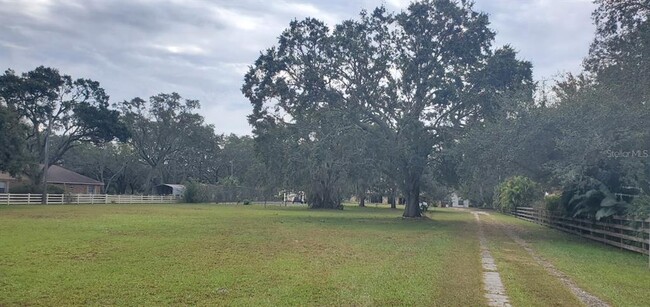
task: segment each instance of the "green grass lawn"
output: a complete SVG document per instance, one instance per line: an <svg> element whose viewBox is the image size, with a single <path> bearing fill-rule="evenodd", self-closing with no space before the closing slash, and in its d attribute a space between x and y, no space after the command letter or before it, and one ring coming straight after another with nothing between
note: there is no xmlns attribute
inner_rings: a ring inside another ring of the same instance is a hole
<svg viewBox="0 0 650 307"><path fill-rule="evenodd" d="M0 305L151 305L184 304L212 305L417 305L477 306L485 304L481 286L481 271L475 225L470 214L456 211L436 211L431 214L432 220L402 220L401 211L382 208L347 208L342 211L314 211L299 207L276 207L217 205L102 205L98 206L0 206Z"/></svg>
<svg viewBox="0 0 650 307"><path fill-rule="evenodd" d="M550 274L530 256L528 252L512 240L495 224L492 216L488 217L484 215L481 218L484 224L484 231L489 241L489 245L499 270L503 282L511 302L513 306L581 306L581 302L556 278Z"/></svg>
<svg viewBox="0 0 650 307"><path fill-rule="evenodd" d="M520 236L529 243L539 254L572 279L583 289L597 296L615 306L650 306L650 268L648 268L648 256L626 251L555 230L509 216L493 213L490 217L500 222L518 226ZM566 297L566 293L558 290L554 283L548 282L542 283L544 287L553 287L553 297L538 293L541 286L532 286L547 278L544 274L530 274L539 267L533 264L526 269L516 269L519 262L534 262L525 252L516 247L512 241L507 241L504 234L494 234L491 242L501 249L496 260L501 262L506 280L506 288L510 284L509 294L522 305L552 305L538 302L550 302L560 297Z"/></svg>
<svg viewBox="0 0 650 307"><path fill-rule="evenodd" d="M211 205L82 205L78 206L0 206L0 305L264 305L356 305L481 306L486 304L483 294L477 230L473 215L467 212L439 209L429 213L430 219L403 220L399 210L371 206L367 208L347 207L342 211L309 210L303 207ZM490 217L482 216L484 231L513 306L579 306L575 297L497 227L490 227L490 223L499 222L517 226L520 234L541 255L577 282L580 287L617 306L647 306L650 301L650 273L645 256L618 250L494 212Z"/></svg>

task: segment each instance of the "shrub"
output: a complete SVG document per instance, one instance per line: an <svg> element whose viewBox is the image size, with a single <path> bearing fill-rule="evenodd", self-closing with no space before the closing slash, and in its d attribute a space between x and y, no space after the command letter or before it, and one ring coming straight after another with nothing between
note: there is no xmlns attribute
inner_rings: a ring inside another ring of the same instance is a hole
<svg viewBox="0 0 650 307"><path fill-rule="evenodd" d="M646 195L643 195L636 198L631 202L627 208L626 213L628 216L639 219L645 219L650 218L650 196Z"/></svg>
<svg viewBox="0 0 650 307"><path fill-rule="evenodd" d="M501 183L496 189L493 202L495 208L503 212L510 213L518 207L528 205L538 197L540 193L538 185L535 182L528 178L523 176L514 176Z"/></svg>
<svg viewBox="0 0 650 307"><path fill-rule="evenodd" d="M39 185L24 185L20 186L17 186L13 187L13 185L10 190L10 193L19 194L26 194L30 193L34 194L38 194L42 193L42 187ZM65 193L64 189L58 186L51 185L47 185L47 193L52 194L63 194Z"/></svg>
<svg viewBox="0 0 650 307"><path fill-rule="evenodd" d="M543 208L547 211L552 212L559 213L563 211L563 207L561 207L561 194L549 194L544 197L543 204Z"/></svg>
<svg viewBox="0 0 650 307"><path fill-rule="evenodd" d="M605 184L595 179L591 178L582 181L578 181L566 186L563 191L560 203L566 215L574 217L579 217L598 220L616 215L623 214L629 203L619 198Z"/></svg>
<svg viewBox="0 0 650 307"><path fill-rule="evenodd" d="M208 190L206 186L196 182L190 182L185 185L185 191L183 195L183 198L186 203L202 203L211 201L211 195Z"/></svg>
<svg viewBox="0 0 650 307"><path fill-rule="evenodd" d="M252 204L251 201L247 200L243 200L243 205L251 205Z"/></svg>

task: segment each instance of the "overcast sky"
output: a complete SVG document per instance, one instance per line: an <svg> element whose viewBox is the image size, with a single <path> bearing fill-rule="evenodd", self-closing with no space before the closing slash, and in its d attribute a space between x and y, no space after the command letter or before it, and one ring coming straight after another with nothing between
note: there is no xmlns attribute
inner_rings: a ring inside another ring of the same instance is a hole
<svg viewBox="0 0 650 307"><path fill-rule="evenodd" d="M250 134L246 118L252 108L239 91L247 66L253 63L260 51L276 43L276 38L293 18L316 17L331 25L356 16L361 9L371 10L384 2L390 10L401 10L411 1L405 0L213 0L17 0L0 0L0 70L11 68L18 72L28 71L40 65L51 66L75 78L82 77L99 81L114 102L139 96L145 98L158 93L176 91L185 98L200 99L202 106L200 113L222 133ZM520 52L520 57L533 63L535 80L554 78L560 72L579 72L582 58L586 55L595 29L589 17L594 8L590 0L475 0L475 8L489 14L493 29L497 32L496 45L510 44Z"/></svg>

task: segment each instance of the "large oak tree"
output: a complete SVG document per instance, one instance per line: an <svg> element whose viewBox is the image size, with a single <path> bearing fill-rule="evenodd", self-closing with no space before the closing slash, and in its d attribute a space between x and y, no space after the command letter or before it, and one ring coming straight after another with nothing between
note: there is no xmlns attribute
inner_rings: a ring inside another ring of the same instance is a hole
<svg viewBox="0 0 650 307"><path fill-rule="evenodd" d="M130 143L141 160L149 169L145 183L145 192L152 192L156 184L165 183L164 168L193 159L208 159L205 148L209 152L216 149L212 143L218 141L212 126L205 125L203 117L194 111L200 107L198 100L184 99L177 93L166 94L163 93L150 97L148 101L138 98L121 102L119 106L123 114L123 119L132 135Z"/></svg>
<svg viewBox="0 0 650 307"><path fill-rule="evenodd" d="M371 13L362 12L359 20L350 20L337 25L331 32L322 22L312 19L292 22L280 37L277 47L273 47L262 54L246 76L243 92L253 105L253 113L249 118L257 138L266 138L267 127L290 126L298 130L323 129L300 124L327 111L337 110L345 122L356 126L381 142L381 160L390 161L383 170L396 179L407 201L404 217L420 217L419 199L422 188L422 177L435 148L442 146L449 129L465 125L470 118L483 111L477 105L491 103L483 83L493 53L490 48L495 34L490 30L487 15L473 11L471 3L467 1L437 0L412 3L405 11L390 15L382 6ZM343 130L348 126L344 124L337 128Z"/></svg>
<svg viewBox="0 0 650 307"><path fill-rule="evenodd" d="M28 148L38 159L38 163L33 164L26 172L31 178L34 183L45 181L47 166L60 160L65 153L73 147L85 142L91 142L98 143L110 141L116 138L125 139L129 136L126 128L119 120L119 112L109 108L109 97L96 81L81 78L75 79L67 75L62 75L55 69L41 66L31 71L18 75L13 70L7 70L0 78L0 96L9 107L16 112L20 119L28 125L27 142ZM51 141L56 134L56 142ZM46 167L39 166L40 162Z"/></svg>

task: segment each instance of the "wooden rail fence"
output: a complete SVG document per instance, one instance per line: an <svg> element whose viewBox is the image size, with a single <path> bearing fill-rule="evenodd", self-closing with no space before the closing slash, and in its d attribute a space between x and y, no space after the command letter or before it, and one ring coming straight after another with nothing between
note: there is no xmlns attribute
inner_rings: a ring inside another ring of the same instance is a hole
<svg viewBox="0 0 650 307"><path fill-rule="evenodd" d="M628 250L644 254L650 254L650 219L644 220L638 220L622 217L618 217L609 218L605 221L597 221L560 216L546 211L533 208L523 207L519 207L512 213L518 218L540 224L596 241Z"/></svg>
<svg viewBox="0 0 650 307"><path fill-rule="evenodd" d="M175 196L141 195L118 195L96 194L47 194L47 204L153 204L174 203L179 202L179 198ZM10 205L11 204L17 205L42 204L42 194L0 194L0 195L0 204Z"/></svg>

